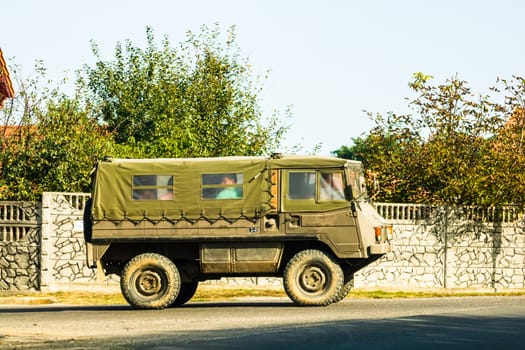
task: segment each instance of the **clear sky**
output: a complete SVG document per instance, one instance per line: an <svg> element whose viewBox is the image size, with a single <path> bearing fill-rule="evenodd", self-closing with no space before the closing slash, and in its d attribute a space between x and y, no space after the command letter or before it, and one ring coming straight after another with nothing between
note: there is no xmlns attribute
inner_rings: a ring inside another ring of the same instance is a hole
<svg viewBox="0 0 525 350"><path fill-rule="evenodd" d="M434 76L437 84L454 75L469 82L474 93L487 93L487 87L494 85L497 77L509 78L513 75L525 76L525 2L518 0L429 0L312 1L304 0L193 0L189 1L147 0L95 0L85 1L63 0L0 0L1 22L0 45L9 64L20 64L23 75L30 75L36 59L42 59L51 79L58 80L66 75L73 79L75 70L94 62L89 42L92 38L99 46L104 59L112 59L116 42L129 39L136 45L144 47L146 26L151 26L159 39L166 33L174 46L183 40L188 29L198 33L201 26L218 23L224 31L231 26L236 26L237 42L243 56L248 58L256 74L263 75L269 70L269 79L264 82L261 104L266 115L292 107L291 128L284 143L288 147L301 143L306 151L321 143L321 154L327 154L343 145L351 145L351 139L368 131L373 125L363 110L379 113L408 111L405 97L410 96L408 86L412 73L420 71Z"/></svg>

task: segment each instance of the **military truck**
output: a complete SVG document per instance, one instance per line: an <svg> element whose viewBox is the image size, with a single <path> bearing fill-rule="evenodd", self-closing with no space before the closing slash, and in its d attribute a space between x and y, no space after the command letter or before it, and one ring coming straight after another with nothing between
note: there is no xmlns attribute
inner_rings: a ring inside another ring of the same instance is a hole
<svg viewBox="0 0 525 350"><path fill-rule="evenodd" d="M323 306L340 301L346 296L352 286L354 273L391 250L392 226L387 225L368 201L361 162L328 157L274 155L270 157L231 157L184 159L106 159L95 166L92 177L92 196L85 207L84 230L89 267L103 269L105 275L116 274L120 276L121 291L129 304L138 308L162 308L184 304L195 294L199 281L232 277L282 277L285 291L292 301L299 305Z"/></svg>

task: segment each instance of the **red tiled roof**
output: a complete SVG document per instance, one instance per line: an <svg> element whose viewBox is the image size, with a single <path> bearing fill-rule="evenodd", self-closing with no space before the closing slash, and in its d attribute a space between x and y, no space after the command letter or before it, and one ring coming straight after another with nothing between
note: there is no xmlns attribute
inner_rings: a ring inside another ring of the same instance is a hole
<svg viewBox="0 0 525 350"><path fill-rule="evenodd" d="M14 97L14 92L5 60L4 60L1 48L0 49L0 108L2 108L5 99Z"/></svg>

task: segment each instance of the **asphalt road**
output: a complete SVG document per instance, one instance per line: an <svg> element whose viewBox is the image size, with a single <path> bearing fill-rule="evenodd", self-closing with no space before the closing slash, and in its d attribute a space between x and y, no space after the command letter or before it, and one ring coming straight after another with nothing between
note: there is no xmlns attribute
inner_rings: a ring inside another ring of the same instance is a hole
<svg viewBox="0 0 525 350"><path fill-rule="evenodd" d="M0 349L186 349L426 349L523 349L525 342L525 297L450 297L452 298L361 300L349 299L328 307L297 307L286 299L247 299L237 302L207 303L189 303L182 307L162 310L136 310L126 306L73 306L61 305L39 306L0 306Z"/></svg>

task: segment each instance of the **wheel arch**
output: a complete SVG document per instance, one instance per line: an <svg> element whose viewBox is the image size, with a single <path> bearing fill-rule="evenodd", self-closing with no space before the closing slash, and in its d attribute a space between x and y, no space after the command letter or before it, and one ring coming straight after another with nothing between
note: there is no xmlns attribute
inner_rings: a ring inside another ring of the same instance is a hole
<svg viewBox="0 0 525 350"><path fill-rule="evenodd" d="M136 256L147 253L152 253L162 255L166 257L178 265L182 263L193 261L198 259L199 255L198 250L198 244L193 242L165 242L161 244L157 242L150 243L134 242L112 242L104 254L100 259L107 274L116 274L120 276L125 265Z"/></svg>
<svg viewBox="0 0 525 350"><path fill-rule="evenodd" d="M330 246L324 242L319 240L307 240L301 241L289 242L285 243L283 253L279 267L279 274L282 275L283 271L290 259L291 259L299 252L303 250L313 249L321 251L333 257L334 259L339 260L334 252Z"/></svg>

